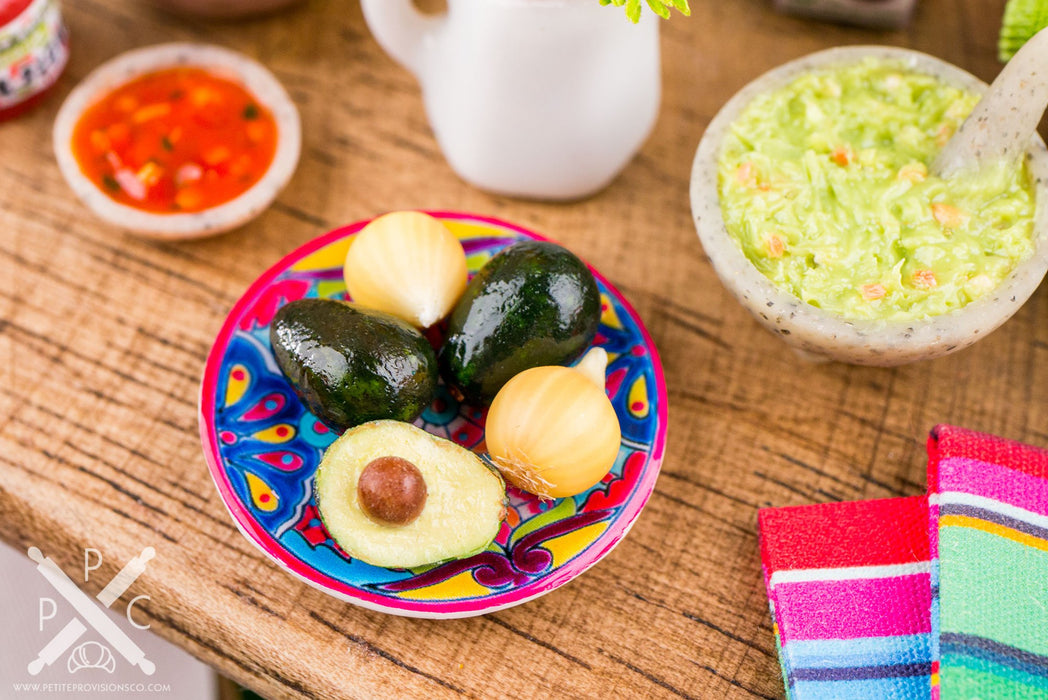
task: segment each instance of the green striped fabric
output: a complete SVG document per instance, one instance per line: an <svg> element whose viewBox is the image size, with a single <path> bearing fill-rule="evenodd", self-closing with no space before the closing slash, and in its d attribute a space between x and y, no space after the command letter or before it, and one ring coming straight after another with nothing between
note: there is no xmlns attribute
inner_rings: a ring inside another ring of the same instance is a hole
<svg viewBox="0 0 1048 700"><path fill-rule="evenodd" d="M966 527L947 527L940 530L940 559L956 562L970 562L971 566L952 566L948 577L940 583L941 631L942 635L962 633L990 639L1043 656L1048 655L1048 553L987 532ZM988 615L983 607L968 604L973 600L993 601L993 615Z"/></svg>
<svg viewBox="0 0 1048 700"><path fill-rule="evenodd" d="M938 601L933 603L933 634L937 637L938 676L933 675L933 694L943 700L985 700L1012 698L1048 700L1048 452L995 437L941 425L933 432L930 448L929 481L933 546L937 546L937 563L933 563L933 593L938 586Z"/></svg>
<svg viewBox="0 0 1048 700"><path fill-rule="evenodd" d="M957 526L940 529L940 561L967 562L969 566L951 566L947 575L940 580L940 596L941 698L1048 698L1048 569L1048 553L979 529ZM991 609L971 601L991 601Z"/></svg>
<svg viewBox="0 0 1048 700"><path fill-rule="evenodd" d="M941 686L942 697L982 698L988 700L1000 698L1014 700L1043 700L1045 693L1042 678L1011 667L973 659L964 655L947 655L942 658L944 663L949 664L951 671L948 675L948 681Z"/></svg>

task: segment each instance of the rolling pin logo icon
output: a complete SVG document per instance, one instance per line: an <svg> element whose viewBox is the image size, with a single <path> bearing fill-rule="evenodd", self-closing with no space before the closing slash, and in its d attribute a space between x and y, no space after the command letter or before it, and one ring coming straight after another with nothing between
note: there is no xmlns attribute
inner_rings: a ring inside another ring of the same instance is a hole
<svg viewBox="0 0 1048 700"><path fill-rule="evenodd" d="M45 666L49 666L75 643L87 630L84 621L98 633L122 656L131 664L137 666L147 675L153 675L156 666L145 657L144 653L110 617L83 592L72 581L56 563L35 547L29 547L28 556L38 564L37 569L60 595L70 603L81 617L75 617L58 632L28 665L28 672L36 676ZM146 547L141 554L129 561L123 568L97 596L98 600L106 609L126 591L144 570L147 562L155 556L155 550L151 547Z"/></svg>

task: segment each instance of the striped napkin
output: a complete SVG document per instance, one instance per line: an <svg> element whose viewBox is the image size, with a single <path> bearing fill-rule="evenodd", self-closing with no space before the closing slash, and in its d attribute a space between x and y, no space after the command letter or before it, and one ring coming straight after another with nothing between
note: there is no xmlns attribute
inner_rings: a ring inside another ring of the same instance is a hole
<svg viewBox="0 0 1048 700"><path fill-rule="evenodd" d="M788 698L795 700L814 700L826 698L928 698L931 672L931 593L927 498L913 498L837 503L760 510L759 522L764 573Z"/></svg>
<svg viewBox="0 0 1048 700"><path fill-rule="evenodd" d="M933 645L933 656L940 661L938 678L933 676L932 696L947 700L966 700L970 698L1048 698L1048 452L1000 438L945 425L934 429L929 440L930 539L932 555L939 557L933 568L933 587L937 583L938 600L933 605L933 624L938 643Z"/></svg>

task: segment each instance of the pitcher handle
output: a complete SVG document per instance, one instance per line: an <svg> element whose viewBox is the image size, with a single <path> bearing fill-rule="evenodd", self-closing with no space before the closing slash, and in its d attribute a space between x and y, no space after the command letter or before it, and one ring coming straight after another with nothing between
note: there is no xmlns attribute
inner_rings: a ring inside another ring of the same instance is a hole
<svg viewBox="0 0 1048 700"><path fill-rule="evenodd" d="M411 0L360 0L365 20L377 42L394 60L418 77L423 66L423 57L432 47L435 37L435 31L444 21L442 17L429 17L418 11Z"/></svg>

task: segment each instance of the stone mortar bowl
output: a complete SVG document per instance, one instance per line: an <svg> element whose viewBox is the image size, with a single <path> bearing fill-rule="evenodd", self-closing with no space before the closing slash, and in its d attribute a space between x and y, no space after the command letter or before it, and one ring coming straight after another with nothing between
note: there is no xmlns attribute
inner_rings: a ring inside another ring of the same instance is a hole
<svg viewBox="0 0 1048 700"><path fill-rule="evenodd" d="M733 96L711 122L699 144L693 164L690 187L692 212L699 238L721 281L759 321L789 344L800 356L816 361L831 360L863 365L890 366L934 358L968 347L1003 324L1033 294L1048 270L1048 151L1039 135L1033 135L1026 156L1035 190L1034 252L1030 258L1017 266L995 290L961 308L924 319L904 321L849 320L806 303L774 285L747 258L726 229L719 204L717 164L723 140L732 123L755 96L784 86L799 74L818 68L855 63L868 57L901 63L912 70L936 76L944 82L983 94L988 85L962 69L926 54L902 48L875 46L857 46L825 50L791 61L760 76Z"/></svg>

